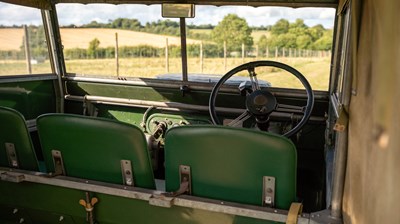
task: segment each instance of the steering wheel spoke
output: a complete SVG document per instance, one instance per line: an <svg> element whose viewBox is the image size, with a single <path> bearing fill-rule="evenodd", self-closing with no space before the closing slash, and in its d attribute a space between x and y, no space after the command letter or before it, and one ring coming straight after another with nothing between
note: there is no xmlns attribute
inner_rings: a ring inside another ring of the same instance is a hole
<svg viewBox="0 0 400 224"><path fill-rule="evenodd" d="M255 69L256 68L252 67L248 69L249 75L251 82L253 92L257 90L260 90L260 86L258 81L256 71L255 73Z"/></svg>
<svg viewBox="0 0 400 224"><path fill-rule="evenodd" d="M243 124L243 122L252 117L252 116L251 112L250 114L246 109L245 112L240 115L229 123L228 122L227 126L236 127L242 124Z"/></svg>
<svg viewBox="0 0 400 224"><path fill-rule="evenodd" d="M296 113L300 114L304 114L306 107L304 106L299 106L284 104L280 104L278 103L276 108L275 111L279 112Z"/></svg>

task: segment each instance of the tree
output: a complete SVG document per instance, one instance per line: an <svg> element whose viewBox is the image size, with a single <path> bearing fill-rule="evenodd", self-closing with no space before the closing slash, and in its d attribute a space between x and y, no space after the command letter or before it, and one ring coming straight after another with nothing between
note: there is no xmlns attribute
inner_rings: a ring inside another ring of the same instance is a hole
<svg viewBox="0 0 400 224"><path fill-rule="evenodd" d="M266 51L266 49L268 45L268 40L266 36L267 35L262 34L264 35L261 35L259 39L257 44L258 44L259 49L262 54L264 54Z"/></svg>
<svg viewBox="0 0 400 224"><path fill-rule="evenodd" d="M296 36L309 35L308 31L308 27L309 26L305 25L304 20L300 19L296 19L296 21L295 22L290 24L289 27L288 33L290 33L296 35Z"/></svg>
<svg viewBox="0 0 400 224"><path fill-rule="evenodd" d="M241 18L235 14L227 14L223 19L212 31L211 35L213 40L222 48L224 42L226 42L228 52L229 51L240 51L242 44L245 44L245 46L250 47L253 45L253 39L251 35L252 30L247 23L246 19Z"/></svg>
<svg viewBox="0 0 400 224"><path fill-rule="evenodd" d="M93 38L93 40L89 42L89 46L87 52L88 56L91 58L96 58L96 53L99 48L100 42L96 37L94 40Z"/></svg>
<svg viewBox="0 0 400 224"><path fill-rule="evenodd" d="M321 38L323 35L325 31L325 28L320 24L314 26L309 29L309 32L312 37L313 41L315 41Z"/></svg>
<svg viewBox="0 0 400 224"><path fill-rule="evenodd" d="M323 34L323 36L313 43L312 48L318 50L330 50L332 47L333 31L331 30L326 30Z"/></svg>
<svg viewBox="0 0 400 224"><path fill-rule="evenodd" d="M139 20L135 19L119 18L118 18L113 21L112 22L109 26L112 28L118 28L130 30L140 30L141 27L142 29L142 26Z"/></svg>
<svg viewBox="0 0 400 224"><path fill-rule="evenodd" d="M296 41L296 47L299 49L309 49L313 42L312 39L313 38L309 35L299 35L301 36L297 36Z"/></svg>
<svg viewBox="0 0 400 224"><path fill-rule="evenodd" d="M274 35L278 35L287 33L289 29L289 21L285 19L281 19L275 23L271 28L271 33Z"/></svg>

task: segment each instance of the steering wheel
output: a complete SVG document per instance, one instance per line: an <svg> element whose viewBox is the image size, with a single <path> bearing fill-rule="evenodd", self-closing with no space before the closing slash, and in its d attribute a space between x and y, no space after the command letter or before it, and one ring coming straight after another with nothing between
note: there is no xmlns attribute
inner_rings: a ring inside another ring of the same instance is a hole
<svg viewBox="0 0 400 224"><path fill-rule="evenodd" d="M258 126L263 130L261 127L265 127L269 120L270 114L275 111L280 112L299 113L304 115L299 122L282 136L289 137L295 134L305 125L309 118L310 118L314 103L314 95L311 87L308 81L300 72L288 65L279 62L271 61L255 61L253 62L245 63L233 69L224 75L216 84L212 90L209 101L209 110L212 122L216 125L222 125L217 115L215 106L216 98L222 85L232 76L242 71L247 70L251 81L251 88L246 97L246 108L245 112L238 116L238 117L228 124L228 126L236 126L240 124L251 117L255 117ZM282 104L278 103L275 96L266 88L261 89L257 77L255 70L256 67L263 67L261 66L276 67L285 70L296 77L302 84L305 88L307 95L307 102L306 106L301 106Z"/></svg>

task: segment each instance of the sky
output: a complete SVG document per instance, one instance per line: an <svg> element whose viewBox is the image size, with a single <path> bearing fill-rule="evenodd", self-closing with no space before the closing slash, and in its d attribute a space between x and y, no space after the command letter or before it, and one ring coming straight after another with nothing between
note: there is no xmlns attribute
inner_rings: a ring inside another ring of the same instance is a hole
<svg viewBox="0 0 400 224"><path fill-rule="evenodd" d="M219 7L211 6L196 6L196 17L187 19L187 24L208 24L217 25L227 13L234 13L246 20L250 26L272 25L276 23L279 19L284 18L292 22L299 18L303 19L306 25L311 26L321 24L326 28L332 28L334 24L335 9L329 8L300 8L296 9L281 7L260 7L256 8L247 6L223 6ZM57 11L60 25L69 25L71 24L80 25L88 23L94 20L98 22L104 23L117 18L133 18L137 19L143 24L161 19L161 5L155 5L150 6L140 5L133 6L131 5L90 4L91 5L73 4L58 4ZM0 3L0 25L14 25L29 24L36 25L41 24L40 12L36 9L25 7L12 5L4 3Z"/></svg>

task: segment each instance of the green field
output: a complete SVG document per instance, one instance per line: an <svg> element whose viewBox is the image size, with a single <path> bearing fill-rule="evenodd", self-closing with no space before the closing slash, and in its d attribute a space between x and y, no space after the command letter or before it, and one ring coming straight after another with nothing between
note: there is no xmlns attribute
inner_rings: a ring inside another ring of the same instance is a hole
<svg viewBox="0 0 400 224"><path fill-rule="evenodd" d="M120 59L119 64L120 64L119 71L121 77L146 77L151 78L161 74L172 73L181 73L181 58L169 58L169 71L167 72L166 67L165 58L133 58L131 59ZM330 61L328 56L323 58L278 58L279 61L289 64L304 74L315 90L328 90L329 78ZM89 59L85 60L66 60L67 71L71 73L111 76L116 76L116 70L115 59ZM203 62L203 70L201 70L199 58L188 58L188 67L189 73L217 74L220 75L224 74L231 69L245 62L256 60L253 58L246 58L244 61L240 58L228 58L225 71L224 58L206 58ZM303 86L293 76L287 75L283 72L277 69L266 69L257 71L259 79L271 82L273 86L282 87L300 88ZM27 74L25 61L0 61L0 75L10 75ZM34 74L47 73L51 72L49 63L47 60L45 63L32 65L32 70ZM259 58L260 60L266 58Z"/></svg>

